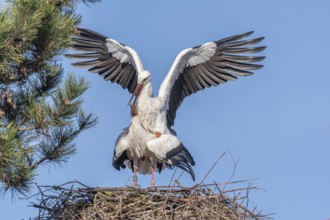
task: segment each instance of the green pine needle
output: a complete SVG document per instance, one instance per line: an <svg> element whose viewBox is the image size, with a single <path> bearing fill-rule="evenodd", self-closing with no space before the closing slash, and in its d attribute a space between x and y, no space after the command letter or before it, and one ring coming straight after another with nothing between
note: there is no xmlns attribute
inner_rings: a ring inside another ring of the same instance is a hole
<svg viewBox="0 0 330 220"><path fill-rule="evenodd" d="M0 9L0 193L4 194L9 191L22 194L28 192L35 177L37 168L42 164L48 163L53 164L61 164L67 161L76 151L75 140L80 133L96 125L97 121L96 117L89 113L82 112L82 95L91 85L83 78L76 77L71 74L63 80L63 69L58 62L58 58L70 44L71 38L75 31L75 27L80 21L81 17L75 13L75 7L78 2L89 3L96 3L100 0L54 0L50 1L40 0L10 0L5 9Z"/></svg>

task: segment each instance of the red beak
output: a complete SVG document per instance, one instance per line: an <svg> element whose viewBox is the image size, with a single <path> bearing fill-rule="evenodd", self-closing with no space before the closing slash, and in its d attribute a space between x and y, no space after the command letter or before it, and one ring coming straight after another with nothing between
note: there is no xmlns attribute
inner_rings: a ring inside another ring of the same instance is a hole
<svg viewBox="0 0 330 220"><path fill-rule="evenodd" d="M131 102L133 98L133 97L137 97L141 91L141 90L143 86L143 84L137 84L134 92L129 100L128 104L129 106ZM135 98L134 102L135 104L135 100L136 100Z"/></svg>

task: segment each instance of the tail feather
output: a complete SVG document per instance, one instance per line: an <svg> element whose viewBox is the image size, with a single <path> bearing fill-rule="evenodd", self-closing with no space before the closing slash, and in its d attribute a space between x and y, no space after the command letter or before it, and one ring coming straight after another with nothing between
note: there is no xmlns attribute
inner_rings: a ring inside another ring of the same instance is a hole
<svg viewBox="0 0 330 220"><path fill-rule="evenodd" d="M178 146L179 147L174 148L166 154L166 156L165 161L173 166L175 166L185 171L190 174L193 180L194 182L195 180L195 175L193 170L191 166L194 166L195 164L193 158L189 152L184 146L182 143Z"/></svg>
<svg viewBox="0 0 330 220"><path fill-rule="evenodd" d="M126 168L125 161L129 160L128 156L127 155L126 151L123 152L123 153L116 157L115 156L115 152L114 155L112 164L115 169L120 170L122 167L122 169Z"/></svg>

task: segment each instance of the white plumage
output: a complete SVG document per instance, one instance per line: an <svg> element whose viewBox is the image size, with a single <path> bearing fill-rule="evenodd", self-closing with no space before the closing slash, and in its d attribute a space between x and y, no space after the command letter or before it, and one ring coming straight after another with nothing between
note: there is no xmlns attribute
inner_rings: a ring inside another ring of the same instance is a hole
<svg viewBox="0 0 330 220"><path fill-rule="evenodd" d="M129 127L123 130L116 142L113 159L113 166L118 170L127 166L133 170L143 174L151 173L155 170L159 172L165 168L174 166L182 169L189 173L194 181L195 176L191 166L195 164L191 155L177 137L172 127L176 116L176 112L184 98L196 92L212 86L216 86L231 80L235 80L239 76L245 76L253 74L250 70L258 69L263 66L255 63L263 60L264 56L250 56L242 54L252 54L262 51L266 47L248 47L261 42L263 38L252 39L248 40L244 39L254 32L250 32L211 42L192 48L185 49L179 53L160 87L158 96L154 97L151 82L151 74L145 70L137 53L132 49L114 40L87 29L78 29L79 33L73 37L72 49L84 52L82 53L65 55L74 59L84 59L85 61L73 63L74 66L83 67L90 67L89 71L97 73L105 79L120 85L136 97L131 107L132 120Z"/></svg>

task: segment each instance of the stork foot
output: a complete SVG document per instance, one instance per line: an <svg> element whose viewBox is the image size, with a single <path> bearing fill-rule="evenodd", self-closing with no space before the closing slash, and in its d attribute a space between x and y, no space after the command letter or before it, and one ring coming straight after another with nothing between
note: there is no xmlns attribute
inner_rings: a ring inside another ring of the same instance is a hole
<svg viewBox="0 0 330 220"><path fill-rule="evenodd" d="M133 188L136 188L137 186L137 168L134 164L134 169L133 184Z"/></svg>
<svg viewBox="0 0 330 220"><path fill-rule="evenodd" d="M154 188L155 186L154 173L154 167L151 167L152 174L151 187Z"/></svg>
<svg viewBox="0 0 330 220"><path fill-rule="evenodd" d="M136 188L137 186L137 176L133 176L133 188Z"/></svg>

